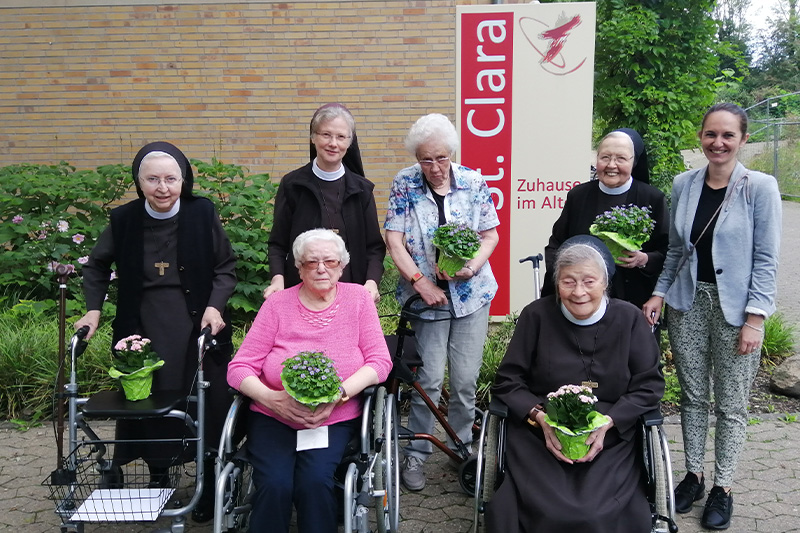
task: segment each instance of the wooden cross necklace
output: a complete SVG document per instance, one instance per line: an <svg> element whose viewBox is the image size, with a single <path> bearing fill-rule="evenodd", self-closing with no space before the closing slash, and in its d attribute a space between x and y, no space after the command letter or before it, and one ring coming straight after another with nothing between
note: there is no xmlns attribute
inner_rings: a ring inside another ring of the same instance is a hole
<svg viewBox="0 0 800 533"><path fill-rule="evenodd" d="M162 243L158 242L155 231L151 225L150 229L157 246L156 255L161 259L154 263L154 267L159 270L159 276L164 276L166 268L170 267L170 263L164 261L162 253ZM170 241L171 240L167 240L164 244L165 247L169 247Z"/></svg>
<svg viewBox="0 0 800 533"><path fill-rule="evenodd" d="M592 379L592 368L594 363L597 340L600 332L600 326L598 326L594 337L594 344L588 369L586 365L584 353L578 340L577 336L573 331L573 337L576 343L580 358L584 368L587 378L587 380L581 382L581 386L587 387L591 389L599 388L598 382Z"/></svg>

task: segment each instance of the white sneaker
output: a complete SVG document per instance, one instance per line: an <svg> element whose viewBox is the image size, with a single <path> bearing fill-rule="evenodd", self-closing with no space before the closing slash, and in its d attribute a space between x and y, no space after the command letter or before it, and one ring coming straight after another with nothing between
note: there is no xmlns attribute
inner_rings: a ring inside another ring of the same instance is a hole
<svg viewBox="0 0 800 533"><path fill-rule="evenodd" d="M418 491L423 489L426 484L426 478L423 469L424 462L420 459L412 455L408 455L403 459L401 467L401 479L406 488L412 491Z"/></svg>

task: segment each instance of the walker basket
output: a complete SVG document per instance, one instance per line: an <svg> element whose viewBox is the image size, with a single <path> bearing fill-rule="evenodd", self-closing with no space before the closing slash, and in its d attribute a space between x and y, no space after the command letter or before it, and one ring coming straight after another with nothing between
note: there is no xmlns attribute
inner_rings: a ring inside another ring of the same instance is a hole
<svg viewBox="0 0 800 533"><path fill-rule="evenodd" d="M141 458L120 467L112 467L110 459L113 455L114 441L90 441L81 443L64 461L60 475L52 475L41 483L50 488L50 499L56 503L55 511L62 519L77 522L145 522L157 520L178 485L180 478L180 466L176 464L168 468L159 476L152 476L147 465Z"/></svg>

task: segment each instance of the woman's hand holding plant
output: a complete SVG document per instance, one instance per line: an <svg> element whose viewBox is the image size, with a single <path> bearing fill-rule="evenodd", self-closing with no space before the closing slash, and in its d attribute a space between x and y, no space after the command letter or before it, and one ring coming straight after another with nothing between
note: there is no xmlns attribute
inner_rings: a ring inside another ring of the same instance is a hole
<svg viewBox="0 0 800 533"><path fill-rule="evenodd" d="M614 423L610 416L605 415L609 422L607 425L601 427L590 434L585 443L590 446L589 452L582 458L575 461L577 463L591 462L604 448L604 441L605 435L610 428L614 426Z"/></svg>
<svg viewBox="0 0 800 533"><path fill-rule="evenodd" d="M541 428L544 434L546 447L554 456L558 460L572 465L575 462L568 458L561 452L562 446L557 437L553 428L545 422L545 412L538 412L536 415L535 420Z"/></svg>

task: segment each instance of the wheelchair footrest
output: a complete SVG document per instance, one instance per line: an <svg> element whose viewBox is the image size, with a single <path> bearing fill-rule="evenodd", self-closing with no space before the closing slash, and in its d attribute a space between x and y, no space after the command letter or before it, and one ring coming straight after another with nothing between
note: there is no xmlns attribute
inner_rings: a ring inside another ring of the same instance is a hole
<svg viewBox="0 0 800 533"><path fill-rule="evenodd" d="M163 417L182 403L186 403L186 395L180 391L155 391L148 398L138 401L128 401L122 391L104 391L91 396L81 408L83 415L90 418L111 418L115 419L126 418L144 418Z"/></svg>

